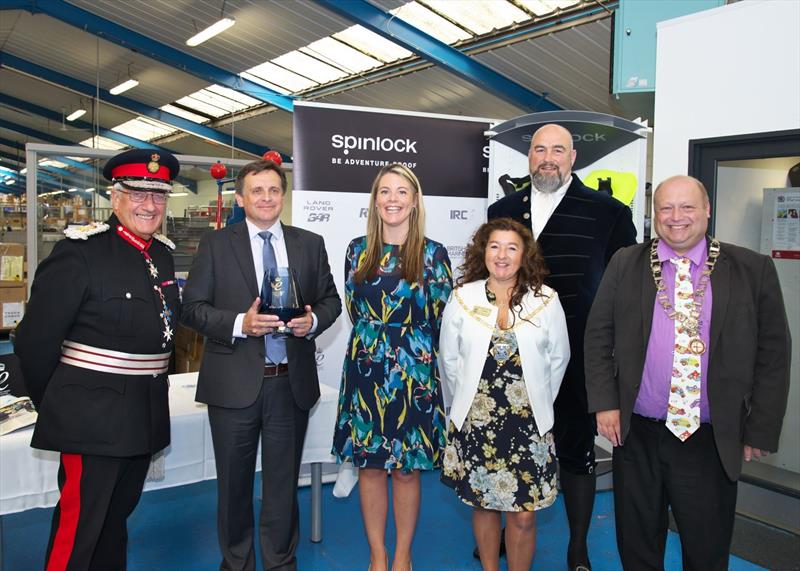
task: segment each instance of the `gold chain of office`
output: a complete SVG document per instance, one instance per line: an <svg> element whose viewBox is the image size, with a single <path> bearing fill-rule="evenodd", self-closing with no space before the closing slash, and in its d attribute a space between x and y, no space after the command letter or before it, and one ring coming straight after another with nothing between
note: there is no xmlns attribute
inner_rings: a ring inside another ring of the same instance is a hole
<svg viewBox="0 0 800 571"><path fill-rule="evenodd" d="M712 238L709 245L709 252L697 287L693 291L690 310L688 314L675 310L667 295L667 289L662 274L662 265L658 258L657 250L659 239L655 238L652 243L650 250L650 267L657 290L657 300L664 309L669 319L680 322L690 336L689 349L696 355L701 355L706 352L707 348L700 335L701 321L700 317L705 296L706 289L720 253L720 242Z"/></svg>

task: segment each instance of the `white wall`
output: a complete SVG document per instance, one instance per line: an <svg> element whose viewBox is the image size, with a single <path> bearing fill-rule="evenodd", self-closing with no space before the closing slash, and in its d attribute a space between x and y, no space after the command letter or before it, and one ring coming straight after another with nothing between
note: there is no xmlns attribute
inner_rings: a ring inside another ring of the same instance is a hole
<svg viewBox="0 0 800 571"><path fill-rule="evenodd" d="M766 0L741 2L659 23L657 29L656 93L655 98L653 180L655 184L674 174L686 174L688 166L688 141L694 139L774 131L800 128L800 36L797 31L800 20L800 3L796 0Z"/></svg>

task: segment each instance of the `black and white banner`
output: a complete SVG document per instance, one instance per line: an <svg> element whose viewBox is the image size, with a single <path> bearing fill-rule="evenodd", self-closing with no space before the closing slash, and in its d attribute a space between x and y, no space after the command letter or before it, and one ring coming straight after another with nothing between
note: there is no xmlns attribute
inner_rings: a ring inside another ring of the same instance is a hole
<svg viewBox="0 0 800 571"><path fill-rule="evenodd" d="M463 251L474 230L486 220L489 148L484 135L494 120L302 102L295 102L294 114L292 224L320 234L324 237L334 278L340 294L344 292L344 262L346 247L352 239L365 234L369 197L372 183L380 168L391 163L403 163L413 171L420 180L426 214L426 236L446 245L454 270L463 262ZM318 362L320 381L338 389L346 344L351 325L345 314L318 341Z"/></svg>

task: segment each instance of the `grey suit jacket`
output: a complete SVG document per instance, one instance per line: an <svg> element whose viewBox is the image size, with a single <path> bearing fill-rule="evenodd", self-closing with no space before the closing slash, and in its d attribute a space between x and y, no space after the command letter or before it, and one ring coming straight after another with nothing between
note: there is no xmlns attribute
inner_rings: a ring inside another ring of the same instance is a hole
<svg viewBox="0 0 800 571"><path fill-rule="evenodd" d="M205 349L198 380L196 400L212 405L230 408L244 408L254 403L262 383L265 358L264 337L231 338L237 314L245 313L259 293L247 227L244 221L204 235L199 246L183 294L183 322L206 337ZM331 273L322 236L284 224L283 228L289 264L296 272L304 302L311 306L318 321L314 337L331 326L341 312L342 306ZM309 410L320 397L315 355L316 344L313 339L290 337L287 341L287 353L292 394L299 408Z"/></svg>
<svg viewBox="0 0 800 571"><path fill-rule="evenodd" d="M709 348L704 357L709 359L707 386L710 411L715 441L724 469L731 480L738 479L741 469L743 443L768 451L776 451L788 397L791 343L787 319L776 271L771 258L740 247L724 243L710 282L713 292ZM586 383L590 412L620 409L623 444L630 427L631 415L640 387L652 322L656 290L649 266L650 242L621 249L612 259L601 282L590 313L584 339Z"/></svg>

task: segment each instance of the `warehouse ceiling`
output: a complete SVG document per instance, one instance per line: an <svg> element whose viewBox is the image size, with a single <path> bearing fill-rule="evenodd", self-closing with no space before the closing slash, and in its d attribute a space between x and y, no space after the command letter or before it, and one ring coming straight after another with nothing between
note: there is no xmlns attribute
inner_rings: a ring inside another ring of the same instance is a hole
<svg viewBox="0 0 800 571"><path fill-rule="evenodd" d="M589 110L627 117L652 119L653 95L615 97L609 93L614 0L414 0L251 0L0 0L0 166L16 168L27 141L120 148L145 142L177 153L250 159L271 148L292 155L292 104L297 100L506 119L537 110L557 108ZM410 24L440 41L444 56L416 55L416 40L402 38L399 29ZM196 47L188 47L185 40L223 17L236 19L232 27ZM374 11L394 42L356 24ZM483 79L458 72L459 57L479 62ZM114 97L108 90L126 79L135 79L139 85ZM81 108L87 111L79 119L67 120L68 116Z"/></svg>

